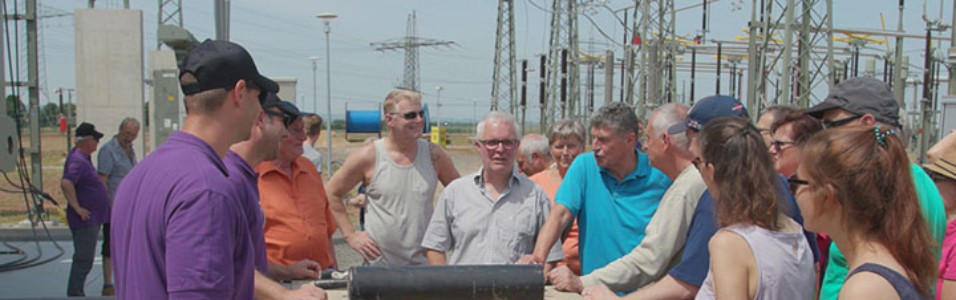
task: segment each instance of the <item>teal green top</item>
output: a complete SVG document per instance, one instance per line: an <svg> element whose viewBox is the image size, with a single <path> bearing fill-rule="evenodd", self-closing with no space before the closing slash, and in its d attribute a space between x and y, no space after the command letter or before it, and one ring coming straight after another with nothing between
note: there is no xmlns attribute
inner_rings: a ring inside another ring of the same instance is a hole
<svg viewBox="0 0 956 300"><path fill-rule="evenodd" d="M912 174L917 195L919 199L923 214L929 226L931 235L936 242L934 249L934 255L938 261L946 229L946 214L943 201L937 188L928 175L916 164L911 164L910 169ZM841 288L848 272L846 259L835 243L831 243L828 264L820 291L820 300L837 300Z"/></svg>

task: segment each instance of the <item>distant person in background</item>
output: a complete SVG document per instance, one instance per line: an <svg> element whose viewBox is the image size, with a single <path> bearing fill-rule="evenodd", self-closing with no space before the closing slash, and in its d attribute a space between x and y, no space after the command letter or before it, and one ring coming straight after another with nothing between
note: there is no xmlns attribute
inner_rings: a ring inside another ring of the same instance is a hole
<svg viewBox="0 0 956 300"><path fill-rule="evenodd" d="M132 143L138 136L140 129L140 124L136 119L127 117L120 122L118 133L99 149L97 162L99 175L108 188L111 206L117 188L122 180L136 164L137 160ZM102 296L111 296L115 294L112 278L112 262L110 252L110 222L103 223L103 240L101 249L104 285L102 292Z"/></svg>
<svg viewBox="0 0 956 300"><path fill-rule="evenodd" d="M270 277L278 279L294 279L317 278L323 269L336 268L336 258L332 236L335 232L336 226L321 177L316 168L303 154L303 141L307 139L302 118L295 118L288 127L288 134L279 141L279 153L273 160L260 162L255 168L259 175L258 180L259 196L265 217L265 239L267 256L271 265L287 266L283 269L269 268ZM293 111L297 116L298 110L290 103L284 102L287 111ZM279 272L286 270L298 272Z"/></svg>
<svg viewBox="0 0 956 300"><path fill-rule="evenodd" d="M769 152L773 159L775 171L786 177L790 177L794 175L799 164L803 160L802 149L805 142L813 135L824 129L820 121L812 116L806 115L804 110L790 110L782 113L771 126L771 132L772 140L769 148Z"/></svg>
<svg viewBox="0 0 956 300"><path fill-rule="evenodd" d="M352 152L341 167L329 181L327 190L328 198L337 225L351 248L361 254L365 260L380 265L423 265L428 263L421 243L433 211L433 200L438 183L446 185L460 176L449 155L440 147L420 138L425 124L420 94L411 90L395 89L387 95L383 105L386 126L389 130L386 137ZM366 203L367 213L365 230L357 232L349 221L342 198L360 183L366 184Z"/></svg>
<svg viewBox="0 0 956 300"><path fill-rule="evenodd" d="M549 135L551 157L555 160L553 166L529 178L543 189L551 201L551 207L555 205L554 198L556 193L573 161L577 156L585 151L585 128L580 122L570 119L565 119L555 123L551 128ZM579 230L576 220L562 237L562 248L565 258L557 264L560 266L565 265L575 274L579 275L581 271L578 244Z"/></svg>
<svg viewBox="0 0 956 300"><path fill-rule="evenodd" d="M305 130L306 139L303 143L304 150L303 152L303 156L311 161L320 175L322 174L323 167L322 154L315 149L315 144L320 135L323 124L323 120L319 115L311 113L305 113L302 117Z"/></svg>
<svg viewBox="0 0 956 300"><path fill-rule="evenodd" d="M952 132L929 150L927 156L927 162L922 165L939 190L946 209L948 223L945 237L942 247L942 258L939 263L939 276L936 287L937 295L936 299L956 299L956 132Z"/></svg>
<svg viewBox="0 0 956 300"><path fill-rule="evenodd" d="M805 158L798 169L797 178L791 178L791 183L798 185L797 194L798 202L805 215L807 229L829 233L836 247L843 251L848 272L837 292L837 299L932 299L932 281L936 279L937 260L934 255L938 248L933 240L922 212L909 166L910 162L902 142L896 134L896 127L872 126L850 126L828 130L811 138L804 147Z"/></svg>
<svg viewBox="0 0 956 300"><path fill-rule="evenodd" d="M771 127L778 120L780 120L783 115L795 112L797 108L785 105L775 105L764 108L755 126L759 130L764 141L769 148L773 139L772 135L773 131Z"/></svg>
<svg viewBox="0 0 956 300"><path fill-rule="evenodd" d="M521 138L516 159L519 170L525 175L530 177L546 169L552 165L553 161L550 151L548 138L540 134L533 134L527 134Z"/></svg>
<svg viewBox="0 0 956 300"><path fill-rule="evenodd" d="M505 112L491 111L477 125L474 146L480 154L482 165L478 171L464 176L454 181L444 189L437 203L422 244L426 248L429 265L511 264L534 249L537 236L550 211L549 199L542 189L516 171L514 161L519 143L517 136L517 126L512 115ZM563 258L561 248L555 244L547 253L546 262L553 263Z"/></svg>
<svg viewBox="0 0 956 300"><path fill-rule="evenodd" d="M101 224L108 222L110 218L110 201L108 192L92 163L91 154L96 151L99 140L104 135L95 129L94 125L84 122L75 129L76 144L65 161L63 176L61 180L61 188L68 203L67 214L67 219L72 235L74 250L67 288L67 295L71 297L81 297L85 296L84 288L87 276L92 268L95 256L95 250Z"/></svg>

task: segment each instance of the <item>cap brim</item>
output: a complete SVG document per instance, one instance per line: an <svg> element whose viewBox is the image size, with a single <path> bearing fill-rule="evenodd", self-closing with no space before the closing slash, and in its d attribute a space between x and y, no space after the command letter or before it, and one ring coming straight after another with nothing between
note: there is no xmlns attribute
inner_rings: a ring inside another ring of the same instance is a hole
<svg viewBox="0 0 956 300"><path fill-rule="evenodd" d="M93 137L98 140L102 138L105 135L102 133L94 130Z"/></svg>
<svg viewBox="0 0 956 300"><path fill-rule="evenodd" d="M930 170L941 175L949 178L953 180L956 180L956 173L941 166L937 163L925 163L922 165L925 169Z"/></svg>
<svg viewBox="0 0 956 300"><path fill-rule="evenodd" d="M828 99L824 101L815 105L807 110L805 114L818 118L822 118L825 111L835 108L842 108L842 107L832 102Z"/></svg>
<svg viewBox="0 0 956 300"><path fill-rule="evenodd" d="M279 89L279 85L272 80L264 76L260 76L255 80L255 84L260 88L262 92L278 93Z"/></svg>

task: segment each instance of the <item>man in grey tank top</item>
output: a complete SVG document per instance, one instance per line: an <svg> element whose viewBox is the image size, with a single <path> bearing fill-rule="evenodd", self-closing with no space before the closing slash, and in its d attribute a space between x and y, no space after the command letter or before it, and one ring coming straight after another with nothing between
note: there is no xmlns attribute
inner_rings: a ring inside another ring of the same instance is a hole
<svg viewBox="0 0 956 300"><path fill-rule="evenodd" d="M449 155L441 148L420 138L425 123L420 94L411 90L395 89L388 94L383 104L385 123L389 130L387 137L352 152L339 170L332 174L327 187L327 195L337 224L350 247L362 255L365 260L379 265L422 265L428 263L421 243L433 211L433 200L438 181L445 185L460 176ZM349 220L342 199L350 191L360 183L366 184L366 216L365 231L356 231Z"/></svg>

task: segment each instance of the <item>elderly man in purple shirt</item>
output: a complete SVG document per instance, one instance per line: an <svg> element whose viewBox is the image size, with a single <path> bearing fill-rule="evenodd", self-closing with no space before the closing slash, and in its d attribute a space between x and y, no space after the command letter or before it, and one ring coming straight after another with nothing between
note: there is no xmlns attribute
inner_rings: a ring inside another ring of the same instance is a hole
<svg viewBox="0 0 956 300"><path fill-rule="evenodd" d="M254 299L255 247L249 223L255 220L247 214L236 187L228 179L229 173L222 160L231 144L248 139L255 120L261 112L260 92L278 92L278 84L259 73L251 56L244 48L231 42L206 40L191 51L181 64L180 79L187 115L183 127L137 165L127 176L117 190L113 208L112 249L116 280L117 299L195 298L210 299Z"/></svg>
<svg viewBox="0 0 956 300"><path fill-rule="evenodd" d="M101 225L109 220L110 216L109 196L106 187L100 179L92 163L91 154L97 149L98 141L103 135L91 124L84 122L79 125L76 130L76 146L71 151L64 166L64 172L61 181L61 188L68 202L67 218L73 239L74 251L67 288L67 296L85 296L84 289L86 278L92 268L95 256L96 243Z"/></svg>

